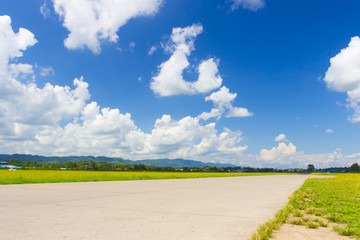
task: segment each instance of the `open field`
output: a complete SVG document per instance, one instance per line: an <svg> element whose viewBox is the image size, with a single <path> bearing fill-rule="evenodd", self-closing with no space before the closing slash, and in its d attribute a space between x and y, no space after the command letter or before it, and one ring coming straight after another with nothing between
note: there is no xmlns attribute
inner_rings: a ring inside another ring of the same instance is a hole
<svg viewBox="0 0 360 240"><path fill-rule="evenodd" d="M302 187L293 194L288 204L276 215L275 219L271 220L260 227L257 233L253 235L253 239L268 239L274 230L280 226L285 222L289 224L306 226L309 229L330 228L342 235L360 239L360 174L337 174L336 177L319 179L313 178L306 180ZM287 235L280 229L279 235ZM306 233L302 230L305 235Z"/></svg>
<svg viewBox="0 0 360 240"><path fill-rule="evenodd" d="M283 173L225 173L203 172L118 172L96 171L75 171L53 170L24 170L12 171L0 170L0 184L15 184L38 183L48 183L71 182L81 182L104 181L114 181L137 180L166 179L198 178L223 177L246 176L273 175L280 175Z"/></svg>

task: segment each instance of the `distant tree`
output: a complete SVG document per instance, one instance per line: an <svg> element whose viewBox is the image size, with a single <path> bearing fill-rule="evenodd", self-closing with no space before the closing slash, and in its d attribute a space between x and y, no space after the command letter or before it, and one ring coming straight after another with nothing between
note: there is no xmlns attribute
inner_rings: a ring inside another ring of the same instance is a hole
<svg viewBox="0 0 360 240"><path fill-rule="evenodd" d="M87 161L83 160L79 162L78 165L78 169L83 170L89 169L88 168L90 165L91 164Z"/></svg>
<svg viewBox="0 0 360 240"><path fill-rule="evenodd" d="M13 159L5 159L5 162L9 162L13 165L17 166L21 166L21 164L19 160Z"/></svg>
<svg viewBox="0 0 360 240"><path fill-rule="evenodd" d="M147 169L145 165L143 164L139 164L137 165L138 164L134 165L134 170L139 171L143 171Z"/></svg>
<svg viewBox="0 0 360 240"><path fill-rule="evenodd" d="M355 163L349 168L349 172L353 173L357 173L360 172L360 168L358 164L359 163Z"/></svg>
<svg viewBox="0 0 360 240"><path fill-rule="evenodd" d="M96 168L96 162L92 159L90 159L89 163L93 170L94 169Z"/></svg>
<svg viewBox="0 0 360 240"><path fill-rule="evenodd" d="M126 168L125 167L125 165L123 164L115 164L115 168L120 169Z"/></svg>
<svg viewBox="0 0 360 240"><path fill-rule="evenodd" d="M100 162L96 162L95 169L95 170L106 171L115 170L115 165L111 163L102 161Z"/></svg>
<svg viewBox="0 0 360 240"><path fill-rule="evenodd" d="M315 166L313 164L309 164L308 167L307 171L310 172L314 172L315 170Z"/></svg>
<svg viewBox="0 0 360 240"><path fill-rule="evenodd" d="M77 169L78 168L78 164L74 162L70 161L65 163L64 162L64 167L68 169Z"/></svg>

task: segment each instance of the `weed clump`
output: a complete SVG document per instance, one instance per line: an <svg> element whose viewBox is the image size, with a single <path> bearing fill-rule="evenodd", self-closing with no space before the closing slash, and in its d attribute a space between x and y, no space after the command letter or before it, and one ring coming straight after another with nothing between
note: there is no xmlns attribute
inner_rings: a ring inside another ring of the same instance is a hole
<svg viewBox="0 0 360 240"><path fill-rule="evenodd" d="M305 225L309 228L314 229L318 229L319 228L319 224L315 222L311 222L313 221L309 222Z"/></svg>

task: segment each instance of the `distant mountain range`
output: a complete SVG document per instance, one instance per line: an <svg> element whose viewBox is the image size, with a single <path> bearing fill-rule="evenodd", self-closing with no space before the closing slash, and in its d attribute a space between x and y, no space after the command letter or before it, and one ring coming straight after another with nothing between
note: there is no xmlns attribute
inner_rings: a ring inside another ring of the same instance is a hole
<svg viewBox="0 0 360 240"><path fill-rule="evenodd" d="M149 160L143 160L133 161L134 164L140 164L156 166L163 167L171 167L175 168L188 167L203 167L207 166L224 167L235 167L237 166L232 164L212 163L206 163L199 161L190 160L178 159L151 159Z"/></svg>
<svg viewBox="0 0 360 240"><path fill-rule="evenodd" d="M0 154L0 161L3 161L7 159L13 159L21 161L26 161L49 162L62 162L62 163L71 161L76 162L93 160L97 162L104 161L102 162L107 162L123 164L139 164L163 167L181 168L184 167L203 167L207 166L224 167L238 167L232 164L212 163L206 163L199 161L179 159L160 159L138 160L134 161L132 160L128 160L120 158L113 158L101 156L96 157L92 156L68 156L64 157L52 156L44 156L24 154L11 154L13 155L5 154Z"/></svg>

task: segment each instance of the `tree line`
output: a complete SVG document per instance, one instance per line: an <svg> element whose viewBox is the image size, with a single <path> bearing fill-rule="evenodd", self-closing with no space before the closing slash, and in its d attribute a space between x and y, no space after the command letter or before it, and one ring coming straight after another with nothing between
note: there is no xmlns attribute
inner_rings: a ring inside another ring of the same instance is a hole
<svg viewBox="0 0 360 240"><path fill-rule="evenodd" d="M314 164L309 164L307 169L297 168L284 169L268 168L235 167L218 167L214 166L196 167L181 167L177 168L169 167L164 167L140 164L128 164L99 161L90 160L88 161L84 160L77 162L72 161L64 162L60 162L56 161L52 162L22 161L14 159L7 159L1 162L7 162L12 165L21 167L24 169L32 169L55 170L72 170L107 171L155 171L172 172L176 171L193 172L265 172L289 172L304 173L319 172L348 173L360 173L360 168L357 162L353 164L349 167L335 168L315 169Z"/></svg>

